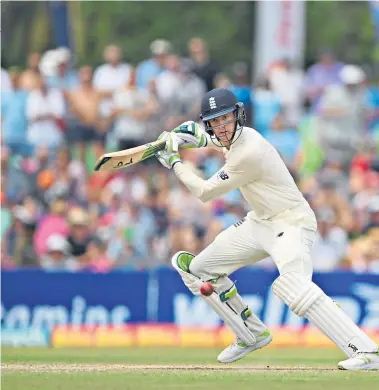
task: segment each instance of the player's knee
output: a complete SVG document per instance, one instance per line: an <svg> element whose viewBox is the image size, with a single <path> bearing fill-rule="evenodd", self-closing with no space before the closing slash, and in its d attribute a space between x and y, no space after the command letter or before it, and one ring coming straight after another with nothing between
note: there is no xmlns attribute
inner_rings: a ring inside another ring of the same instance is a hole
<svg viewBox="0 0 379 390"><path fill-rule="evenodd" d="M300 258L295 258L285 262L284 262L279 265L278 263L278 269L280 273L280 275L283 275L291 273L291 274L295 273L301 275L302 279L310 281L312 278L313 269L312 264L310 261L305 261L304 257L298 257Z"/></svg>
<svg viewBox="0 0 379 390"><path fill-rule="evenodd" d="M189 266L189 272L205 281L217 278L219 276L218 274L214 272L214 268L211 263L207 262L205 257L200 254L194 258L191 262Z"/></svg>
<svg viewBox="0 0 379 390"><path fill-rule="evenodd" d="M279 276L274 282L272 287L273 293L289 306L292 312L302 317L306 316L307 311L320 299L326 294L314 283L310 280L306 278L303 274L295 272L289 272Z"/></svg>
<svg viewBox="0 0 379 390"><path fill-rule="evenodd" d="M196 256L197 257L193 258L189 266L189 272L194 275L200 278L201 278L205 271L204 262L203 262Z"/></svg>

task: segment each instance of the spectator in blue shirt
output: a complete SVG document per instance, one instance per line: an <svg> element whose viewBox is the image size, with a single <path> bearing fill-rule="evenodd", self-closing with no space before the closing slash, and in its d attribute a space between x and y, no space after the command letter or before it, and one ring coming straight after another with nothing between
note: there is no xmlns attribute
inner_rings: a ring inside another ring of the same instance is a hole
<svg viewBox="0 0 379 390"><path fill-rule="evenodd" d="M26 115L26 104L28 95L27 91L19 88L20 74L21 73L16 70L10 72L11 79L13 90L9 91L2 91L1 107L2 121L2 137L4 144L9 150L12 156L13 155L29 156L30 149L26 141L27 125L28 125Z"/></svg>
<svg viewBox="0 0 379 390"><path fill-rule="evenodd" d="M282 112L280 112L272 123L272 128L266 133L266 138L277 150L286 164L289 169L295 169L296 160L300 147L300 136L296 129L287 126L284 120L284 116Z"/></svg>
<svg viewBox="0 0 379 390"><path fill-rule="evenodd" d="M366 100L365 105L368 111L368 129L373 132L379 128L379 89L376 85L372 84L367 87L365 96Z"/></svg>
<svg viewBox="0 0 379 390"><path fill-rule="evenodd" d="M246 124L249 126L251 125L251 87L249 84L247 75L248 69L246 63L242 62L238 62L233 65L233 79L234 83L232 85L230 89L236 96L238 101L244 104L247 120Z"/></svg>
<svg viewBox="0 0 379 390"><path fill-rule="evenodd" d="M253 127L258 131L264 136L265 136L271 126L272 121L273 121L279 112L281 108L279 99L277 95L272 91L267 79L263 79L258 82L252 97L253 113Z"/></svg>
<svg viewBox="0 0 379 390"><path fill-rule="evenodd" d="M150 49L152 54L152 58L146 60L139 64L137 68L137 85L139 88L143 88L147 89L150 82L156 78L165 68L165 63L167 56L171 50L171 45L168 41L161 39L151 42Z"/></svg>

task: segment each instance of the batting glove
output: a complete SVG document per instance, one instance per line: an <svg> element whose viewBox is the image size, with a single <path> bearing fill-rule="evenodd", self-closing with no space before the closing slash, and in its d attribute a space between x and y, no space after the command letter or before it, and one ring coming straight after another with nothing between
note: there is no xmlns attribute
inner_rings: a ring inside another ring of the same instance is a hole
<svg viewBox="0 0 379 390"><path fill-rule="evenodd" d="M200 128L198 124L192 121L188 121L183 123L171 131L176 134L178 139L178 143L180 148L199 148L207 146L207 139L204 131Z"/></svg>
<svg viewBox="0 0 379 390"><path fill-rule="evenodd" d="M166 146L165 150L156 153L156 157L163 166L169 169L173 168L174 165L178 162L182 162L178 149L179 147L179 141L174 133L164 132L158 137L158 140L166 140Z"/></svg>

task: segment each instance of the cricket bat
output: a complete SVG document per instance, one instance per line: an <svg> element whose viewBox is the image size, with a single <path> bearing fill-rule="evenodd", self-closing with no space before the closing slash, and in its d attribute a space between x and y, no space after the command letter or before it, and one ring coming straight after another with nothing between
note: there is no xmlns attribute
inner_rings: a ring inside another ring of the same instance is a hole
<svg viewBox="0 0 379 390"><path fill-rule="evenodd" d="M109 171L115 169L119 169L127 167L154 156L158 152L165 149L166 140L158 140L153 142L149 143L136 147L116 152L107 153L101 156L96 163L94 170L97 171Z"/></svg>

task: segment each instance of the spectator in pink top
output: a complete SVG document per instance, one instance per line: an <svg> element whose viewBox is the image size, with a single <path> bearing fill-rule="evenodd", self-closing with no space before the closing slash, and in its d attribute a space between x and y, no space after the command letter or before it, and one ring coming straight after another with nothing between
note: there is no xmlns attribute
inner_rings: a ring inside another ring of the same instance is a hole
<svg viewBox="0 0 379 390"><path fill-rule="evenodd" d="M107 245L103 240L98 237L92 237L87 247L87 250L85 258L86 259L86 263L83 268L83 270L87 270L92 272L101 273L106 273L111 271L113 267L112 263L106 253L107 249Z"/></svg>
<svg viewBox="0 0 379 390"><path fill-rule="evenodd" d="M50 208L50 212L44 217L40 220L37 226L34 238L34 245L36 253L39 257L47 252L46 244L47 240L52 234L58 234L67 237L69 232L69 228L67 223L65 217L67 206L66 202L62 199L56 199L51 203Z"/></svg>

